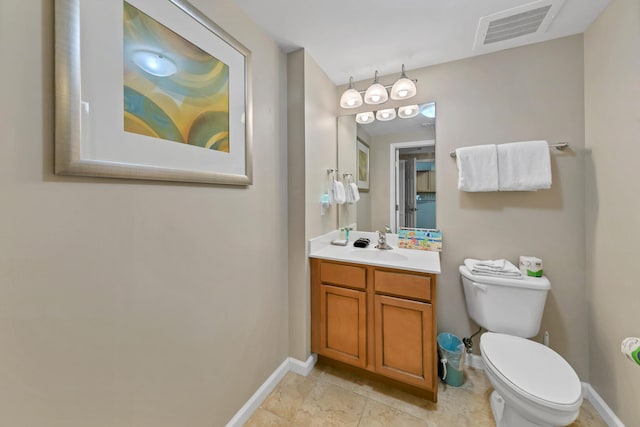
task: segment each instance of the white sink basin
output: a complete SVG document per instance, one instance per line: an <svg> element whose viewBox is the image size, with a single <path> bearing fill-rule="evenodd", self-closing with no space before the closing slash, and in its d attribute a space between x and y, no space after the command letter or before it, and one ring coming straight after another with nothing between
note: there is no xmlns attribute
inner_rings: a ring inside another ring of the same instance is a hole
<svg viewBox="0 0 640 427"><path fill-rule="evenodd" d="M382 250L378 249L372 250L361 249L363 250L354 249L349 252L349 255L355 257L367 260L392 261L404 261L408 260L408 257L393 251L394 250Z"/></svg>

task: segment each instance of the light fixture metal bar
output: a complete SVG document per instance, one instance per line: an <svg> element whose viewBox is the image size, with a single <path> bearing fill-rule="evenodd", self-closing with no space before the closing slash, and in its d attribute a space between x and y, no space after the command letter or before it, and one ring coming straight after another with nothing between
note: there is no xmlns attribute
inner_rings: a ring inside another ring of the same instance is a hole
<svg viewBox="0 0 640 427"><path fill-rule="evenodd" d="M388 84L390 85L384 85L382 86L386 89L392 88L393 86L393 84ZM366 88L365 90L358 90L356 89L359 93L363 94L366 92ZM416 79L410 79L413 83L417 83L418 80Z"/></svg>

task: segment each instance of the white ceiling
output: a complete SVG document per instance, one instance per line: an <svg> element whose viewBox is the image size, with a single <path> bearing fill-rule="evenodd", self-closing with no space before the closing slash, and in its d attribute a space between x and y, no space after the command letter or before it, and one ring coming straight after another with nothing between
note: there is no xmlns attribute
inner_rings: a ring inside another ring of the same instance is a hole
<svg viewBox="0 0 640 427"><path fill-rule="evenodd" d="M584 32L611 0L567 0L545 33L525 36L502 43L473 49L479 18L536 1L534 0L308 0L234 0L254 21L275 39L285 52L304 47L336 85L347 83L350 75L357 81L372 78L376 69L382 75L399 73L402 63L409 70L483 54L507 48L539 42Z"/></svg>

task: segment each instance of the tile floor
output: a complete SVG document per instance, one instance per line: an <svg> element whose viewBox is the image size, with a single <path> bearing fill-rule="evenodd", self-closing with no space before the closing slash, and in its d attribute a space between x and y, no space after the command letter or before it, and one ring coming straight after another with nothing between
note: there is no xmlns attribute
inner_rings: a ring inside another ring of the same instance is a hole
<svg viewBox="0 0 640 427"><path fill-rule="evenodd" d="M384 384L334 367L318 364L306 378L289 372L248 421L245 427L307 427L311 426L408 427L418 426L422 427L495 426L488 399L492 389L482 370L465 369L465 385L456 389L441 382L439 386L438 403L434 403ZM578 418L570 427L607 427L590 403L585 400Z"/></svg>

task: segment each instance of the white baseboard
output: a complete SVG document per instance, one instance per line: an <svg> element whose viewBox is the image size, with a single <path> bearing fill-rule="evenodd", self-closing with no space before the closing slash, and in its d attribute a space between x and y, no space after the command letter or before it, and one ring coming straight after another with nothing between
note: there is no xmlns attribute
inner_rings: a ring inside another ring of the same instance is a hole
<svg viewBox="0 0 640 427"><path fill-rule="evenodd" d="M249 419L271 392L288 372L293 372L305 376L309 374L317 362L317 354L311 354L308 359L304 362L294 358L290 357L284 360L281 364L267 379L226 425L226 427L242 427Z"/></svg>
<svg viewBox="0 0 640 427"><path fill-rule="evenodd" d="M588 383L582 383L583 397L585 398L592 404L602 419L610 427L625 427L624 423L620 420L592 386Z"/></svg>
<svg viewBox="0 0 640 427"><path fill-rule="evenodd" d="M314 353L312 353L307 360L303 362L297 359L290 357L287 359L289 362L289 371L293 372L306 377L310 373L317 362L317 355Z"/></svg>
<svg viewBox="0 0 640 427"><path fill-rule="evenodd" d="M607 404L589 383L582 382L583 397L590 402L608 427L625 427L624 423L619 419ZM465 356L465 365L475 369L485 369L480 355L470 354L466 353Z"/></svg>

